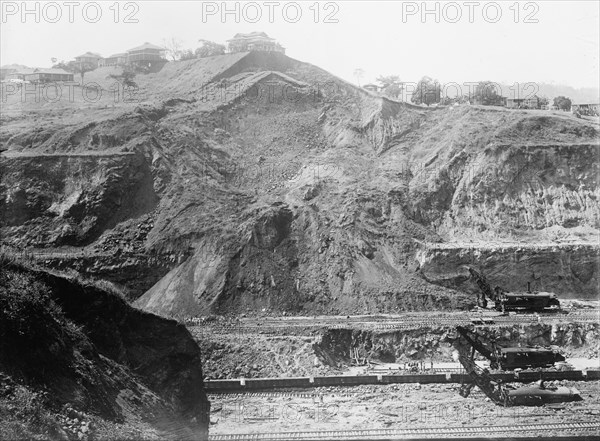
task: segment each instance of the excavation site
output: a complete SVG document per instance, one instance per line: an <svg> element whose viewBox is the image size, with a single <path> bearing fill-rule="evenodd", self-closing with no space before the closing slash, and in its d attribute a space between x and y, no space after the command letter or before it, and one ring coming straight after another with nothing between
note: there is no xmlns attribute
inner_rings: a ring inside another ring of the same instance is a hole
<svg viewBox="0 0 600 441"><path fill-rule="evenodd" d="M600 437L600 214L598 89L577 86L586 74L598 80L597 36L577 37L598 21L597 5L539 2L539 28L513 23L508 2L496 27L476 14L472 26L463 16L457 36L444 19L448 2L320 2L298 5L304 15L296 24L288 20L296 2L285 2L271 26L262 2L115 2L120 22L111 22L115 10L102 3L103 18L97 25L85 20L82 35L64 18L54 27L42 19L53 6L40 2L41 23L18 22L20 3L7 1L3 46L0 130L0 440L124 440L331 440L534 439L592 440ZM442 82L469 65L472 86L451 94ZM506 85L514 77L536 80L536 92L516 97ZM440 9L441 23L417 20L425 6ZM588 38L572 54L560 44L556 28L568 42ZM475 49L446 47L466 32ZM122 21L131 4L139 8L137 25ZM248 22L246 13L263 7L263 22ZM21 31L31 25L37 38L27 43ZM237 25L221 8L241 11ZM558 71L542 73L529 65L534 62ZM519 48L512 33L532 43ZM553 43L542 55L543 35ZM410 47L397 54L399 40ZM328 27L326 18L341 20Z"/></svg>

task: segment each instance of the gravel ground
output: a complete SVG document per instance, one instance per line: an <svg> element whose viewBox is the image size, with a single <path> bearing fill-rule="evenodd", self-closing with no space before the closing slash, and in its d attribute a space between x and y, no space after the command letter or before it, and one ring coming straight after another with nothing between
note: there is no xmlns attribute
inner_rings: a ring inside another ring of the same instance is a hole
<svg viewBox="0 0 600 441"><path fill-rule="evenodd" d="M545 423L596 422L600 413L600 385L596 382L576 382L562 381L556 384L578 388L584 401L536 407L517 407L507 408L495 405L476 388L468 398L459 397L456 385L421 385L417 384L367 385L352 387L329 387L291 392L288 397L283 394L233 395L212 395L210 399L212 404L210 434L294 431L370 429L393 428L484 426L508 426ZM567 433L556 433L553 435L570 435Z"/></svg>

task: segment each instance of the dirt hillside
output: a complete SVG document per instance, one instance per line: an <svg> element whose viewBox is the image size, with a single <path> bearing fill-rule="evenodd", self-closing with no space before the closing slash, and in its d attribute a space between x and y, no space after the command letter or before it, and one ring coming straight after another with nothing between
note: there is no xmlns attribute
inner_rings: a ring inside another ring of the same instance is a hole
<svg viewBox="0 0 600 441"><path fill-rule="evenodd" d="M492 281L508 289L521 289L527 280L564 297L583 298L597 296L598 270L598 123L560 112L508 110L494 107L464 106L428 108L388 100L347 83L314 66L278 54L244 53L167 64L159 73L138 76L137 101L90 105L74 113L66 107L10 102L0 130L0 141L6 150L0 161L0 230L3 241L16 250L34 250L45 265L74 269L77 261L88 276L112 281L140 308L170 316L261 311L303 313L361 313L426 308L463 308L473 305L475 285L464 278L459 268L465 260L482 268ZM556 263L550 275L539 270L542 263L535 255ZM491 251L504 247L511 249L511 258L498 257ZM449 246L441 261L436 247ZM530 244L540 244L533 256ZM476 246L480 254L467 253Z"/></svg>
<svg viewBox="0 0 600 441"><path fill-rule="evenodd" d="M177 438L207 439L209 404L204 391L200 349L183 325L133 308L121 297L94 284L15 263L2 254L0 258L0 416L0 439L66 439L173 438L172 427L179 427L182 433Z"/></svg>

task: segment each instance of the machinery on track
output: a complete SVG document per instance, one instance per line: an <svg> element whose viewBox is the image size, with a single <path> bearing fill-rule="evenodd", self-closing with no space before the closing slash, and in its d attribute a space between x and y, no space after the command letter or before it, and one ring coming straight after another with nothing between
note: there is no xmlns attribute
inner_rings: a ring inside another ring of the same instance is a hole
<svg viewBox="0 0 600 441"><path fill-rule="evenodd" d="M546 292L532 292L529 282L527 292L508 292L497 286L493 290L483 275L472 266L468 266L468 271L479 287L480 291L477 298L478 307L487 308L488 299L493 302L496 310L504 312L507 311L543 311L550 308L560 309L560 303L555 293Z"/></svg>
<svg viewBox="0 0 600 441"><path fill-rule="evenodd" d="M467 328L462 326L457 326L456 329L463 339L470 344L472 348L478 352L490 361L490 368L495 369L510 370L518 368L537 368L552 367L556 362L565 362L565 357L555 351L549 349L534 347L503 347L499 346L494 342L485 341L481 336Z"/></svg>
<svg viewBox="0 0 600 441"><path fill-rule="evenodd" d="M467 397L474 386L478 386L487 397L496 404L507 407L516 405L537 406L544 404L582 400L580 393L577 389L565 387L546 387L541 380L534 385L517 388L503 383L499 380L494 380L490 375L489 370L478 366L473 359L476 348L469 339L465 337L466 333L459 331L458 336L452 343L459 355L459 361L473 382L462 385L459 391L461 396Z"/></svg>

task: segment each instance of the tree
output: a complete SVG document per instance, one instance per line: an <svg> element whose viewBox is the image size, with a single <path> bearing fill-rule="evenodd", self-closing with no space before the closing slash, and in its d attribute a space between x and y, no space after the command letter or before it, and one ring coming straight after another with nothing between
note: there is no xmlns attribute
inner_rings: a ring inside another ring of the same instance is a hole
<svg viewBox="0 0 600 441"><path fill-rule="evenodd" d="M211 41L202 39L198 41L203 45L196 49L195 54L196 58L203 58L218 55L223 55L225 52L225 46L221 44Z"/></svg>
<svg viewBox="0 0 600 441"><path fill-rule="evenodd" d="M383 93L387 96L393 98L398 98L401 94L403 90L403 86L402 83L395 83L390 85L383 89Z"/></svg>
<svg viewBox="0 0 600 441"><path fill-rule="evenodd" d="M106 78L111 78L116 80L124 86L131 87L137 87L137 83L134 81L136 74L134 71L129 68L125 68L120 75L111 74Z"/></svg>
<svg viewBox="0 0 600 441"><path fill-rule="evenodd" d="M52 68L57 68L69 71L68 63L67 63L63 60L61 60L61 61L52 65Z"/></svg>
<svg viewBox="0 0 600 441"><path fill-rule="evenodd" d="M193 59L197 58L195 54L191 49L187 49L187 50L182 51L180 56L179 59L181 61Z"/></svg>
<svg viewBox="0 0 600 441"><path fill-rule="evenodd" d="M389 85L400 83L400 79L398 75L389 75L385 76L380 76L376 78L376 81L380 83L382 88L385 88L391 86Z"/></svg>
<svg viewBox="0 0 600 441"><path fill-rule="evenodd" d="M360 81L364 76L365 72L364 69L360 68L356 68L353 73L354 76L356 77L358 86L360 87Z"/></svg>
<svg viewBox="0 0 600 441"><path fill-rule="evenodd" d="M572 102L570 98L563 96L558 96L553 99L553 105L557 107L558 109L568 111L571 109Z"/></svg>
<svg viewBox="0 0 600 441"><path fill-rule="evenodd" d="M440 102L441 94L441 88L439 82L430 78L431 77L424 76L418 83L416 89L413 93L411 97L411 102L418 104L424 104L428 105Z"/></svg>
<svg viewBox="0 0 600 441"><path fill-rule="evenodd" d="M401 94L403 89L403 85L398 75L389 75L387 76L381 76L377 77L376 81L380 83L382 90L385 95L393 98L397 98Z"/></svg>
<svg viewBox="0 0 600 441"><path fill-rule="evenodd" d="M181 41L173 37L168 40L164 39L163 41L163 45L165 48L166 56L170 58L172 62L179 60L183 52L182 45Z"/></svg>
<svg viewBox="0 0 600 441"><path fill-rule="evenodd" d="M490 105L502 105L503 101L502 97L498 92L498 88L495 82L487 81L482 81L478 83L478 84L473 95L474 102L475 104Z"/></svg>
<svg viewBox="0 0 600 441"><path fill-rule="evenodd" d="M89 62L70 61L64 68L66 70L75 74L79 74L81 77L81 82L83 83L84 76L87 72L95 70L97 66Z"/></svg>

